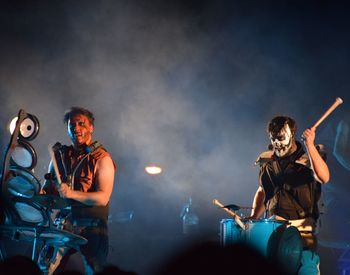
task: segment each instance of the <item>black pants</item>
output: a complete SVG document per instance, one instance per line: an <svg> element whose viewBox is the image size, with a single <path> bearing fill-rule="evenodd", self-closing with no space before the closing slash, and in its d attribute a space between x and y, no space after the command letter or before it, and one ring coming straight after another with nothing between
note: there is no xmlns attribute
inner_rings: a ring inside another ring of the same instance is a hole
<svg viewBox="0 0 350 275"><path fill-rule="evenodd" d="M107 261L108 251L109 246L108 233L108 229L107 224L102 224L102 225L90 227L81 228L79 235L87 239L88 243L80 247L81 252L85 257L88 263L92 268L94 272L100 271L105 265Z"/></svg>
<svg viewBox="0 0 350 275"><path fill-rule="evenodd" d="M94 273L98 272L102 270L106 264L107 260L109 244L108 235L108 230L107 223L103 221L98 223L98 225L90 226L73 226L72 233L79 235L87 239L88 243L84 245L80 246L80 251L87 263ZM75 249L70 249L64 256L58 269L57 269L55 274L64 271L66 267L70 260L70 257L77 252Z"/></svg>

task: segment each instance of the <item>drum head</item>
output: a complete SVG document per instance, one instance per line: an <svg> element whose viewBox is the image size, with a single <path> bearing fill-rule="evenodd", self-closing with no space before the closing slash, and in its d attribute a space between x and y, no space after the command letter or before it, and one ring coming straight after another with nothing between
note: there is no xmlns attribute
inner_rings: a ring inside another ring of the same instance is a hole
<svg viewBox="0 0 350 275"><path fill-rule="evenodd" d="M29 171L24 169L15 168L11 167L13 168L10 168L10 174L9 178L6 183L7 185L7 189L10 195L28 198L32 198L35 194L39 193L40 188L40 184L36 177Z"/></svg>
<svg viewBox="0 0 350 275"><path fill-rule="evenodd" d="M20 126L20 128L19 135L23 138L29 141L34 139L37 135L39 131L39 122L37 118L33 115L27 114L29 116L23 120Z"/></svg>
<svg viewBox="0 0 350 275"><path fill-rule="evenodd" d="M37 162L37 156L35 151L33 147L28 143L24 141L18 141L18 143L11 154L11 159L10 157L11 164L17 165L18 166L22 168L25 168L30 170L34 168Z"/></svg>
<svg viewBox="0 0 350 275"><path fill-rule="evenodd" d="M43 211L29 204L21 202L15 202L14 206L21 220L22 221L26 223L41 224L45 223L47 221L46 220L43 215Z"/></svg>
<svg viewBox="0 0 350 275"><path fill-rule="evenodd" d="M24 118L19 126L19 130L18 134L21 139L24 139L28 141L33 140L37 135L39 131L39 122L37 118L33 115L29 114L26 114L26 118ZM13 118L10 124L10 131L12 135L14 131L18 120L18 117L14 117L16 118Z"/></svg>

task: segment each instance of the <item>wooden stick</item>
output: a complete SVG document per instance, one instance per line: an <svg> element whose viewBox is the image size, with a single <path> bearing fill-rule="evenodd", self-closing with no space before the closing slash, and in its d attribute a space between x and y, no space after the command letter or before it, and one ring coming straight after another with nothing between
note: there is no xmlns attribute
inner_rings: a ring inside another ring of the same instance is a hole
<svg viewBox="0 0 350 275"><path fill-rule="evenodd" d="M335 101L322 116L311 128L315 128L317 127L330 115L339 105L343 103L343 100L339 97L338 96L335 100Z"/></svg>
<svg viewBox="0 0 350 275"><path fill-rule="evenodd" d="M48 146L48 150L50 154L51 158L51 159L56 176L58 185L61 185L62 181L61 182L61 177L59 171L56 159L53 149L53 147L50 143Z"/></svg>
<svg viewBox="0 0 350 275"><path fill-rule="evenodd" d="M315 129L331 114L339 105L343 103L343 100L339 97L337 97L334 102L322 116L311 128L311 129ZM308 148L305 143L305 139L302 137L306 150L306 152L310 161L310 166L311 170L313 170L316 176L316 174L314 168L314 167Z"/></svg>
<svg viewBox="0 0 350 275"><path fill-rule="evenodd" d="M245 226L241 220L241 218L235 213L227 208L224 207L224 205L220 203L217 199L214 199L213 202L213 204L219 207L221 207L221 208L232 216L233 216L236 223L244 230L245 230Z"/></svg>

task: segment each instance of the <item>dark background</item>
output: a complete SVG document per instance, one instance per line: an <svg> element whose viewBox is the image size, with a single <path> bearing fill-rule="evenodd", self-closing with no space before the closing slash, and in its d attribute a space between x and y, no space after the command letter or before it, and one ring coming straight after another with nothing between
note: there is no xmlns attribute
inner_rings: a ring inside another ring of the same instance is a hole
<svg viewBox="0 0 350 275"><path fill-rule="evenodd" d="M96 115L95 136L110 152L119 167L111 200L110 242L111 248L109 261L122 268L146 274L190 240L182 234L180 214L183 205L192 196L194 209L200 218L200 234L213 239L218 239L220 220L229 216L212 205L212 199L244 206L250 206L257 186L258 169L253 166L258 154L267 148L266 124L272 116L280 114L292 116L298 122L299 136L305 128L310 127L339 96L345 101L317 130L317 142L326 145L332 178L330 184L323 188L324 202L320 240L326 240L328 245L320 247L322 274L333 274L344 250L335 248L347 245L350 219L348 197L349 171L337 161L333 152L338 125L342 120L349 124L349 64L350 30L349 7L345 2L307 1L110 1L2 1L0 8L0 108L1 146L3 153L9 141L8 122L22 109L37 116L40 122L40 133L32 143L39 155L35 173L42 183L49 159L47 145L54 142L69 143L62 120L64 111L72 106L84 106ZM164 170L160 176L150 176L144 173L143 167L149 163L160 164ZM134 214L131 220L124 219L130 211Z"/></svg>

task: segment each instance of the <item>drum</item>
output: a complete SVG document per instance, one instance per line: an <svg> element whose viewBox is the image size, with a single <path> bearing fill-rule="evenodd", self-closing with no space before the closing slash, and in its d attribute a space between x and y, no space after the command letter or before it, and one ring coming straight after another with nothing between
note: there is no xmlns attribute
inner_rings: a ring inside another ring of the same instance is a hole
<svg viewBox="0 0 350 275"><path fill-rule="evenodd" d="M220 223L220 241L222 246L228 246L234 244L238 242L242 242L243 240L243 236L244 232L242 230L234 220L235 219L222 219Z"/></svg>
<svg viewBox="0 0 350 275"><path fill-rule="evenodd" d="M39 227L18 226L12 225L0 225L0 232L2 236L18 241L27 241L31 242L35 239L41 240L48 245L59 246L63 246L76 248L87 243L87 240L83 237L72 233L65 230L61 230L53 228L45 227L37 226Z"/></svg>
<svg viewBox="0 0 350 275"><path fill-rule="evenodd" d="M23 140L23 141L18 140L17 144L12 151L10 161L11 165L15 165L21 167L21 168L25 168L29 170L33 169L36 165L37 161L37 156L35 151L33 147L27 142Z"/></svg>
<svg viewBox="0 0 350 275"><path fill-rule="evenodd" d="M39 131L39 121L36 116L24 112L22 112L22 114L24 113L24 118L19 126L19 130L18 135L20 139L24 139L28 141L32 140L38 135ZM10 131L12 135L14 131L18 120L18 117L14 117L10 123Z"/></svg>
<svg viewBox="0 0 350 275"><path fill-rule="evenodd" d="M28 198L32 198L35 194L38 194L40 189L40 185L39 181L29 170L18 168L11 167L9 172L10 174L7 181L6 180L7 188L7 189L10 195Z"/></svg>
<svg viewBox="0 0 350 275"><path fill-rule="evenodd" d="M280 221L265 219L260 220L249 220L245 222L246 228L244 233L245 237L245 241L250 245L257 249L259 252L265 256L269 256L269 245L278 233L283 231L286 227L287 223L286 221Z"/></svg>
<svg viewBox="0 0 350 275"><path fill-rule="evenodd" d="M8 178L5 182L6 188L11 204L8 208L10 210L8 219L14 223L18 225L43 225L47 223L48 219L47 215L43 208L31 201L34 195L38 194L40 189L40 184L38 180L29 170L11 167L9 173Z"/></svg>
<svg viewBox="0 0 350 275"><path fill-rule="evenodd" d="M15 220L11 219L15 222L14 223L21 225L21 224L28 225L43 225L47 224L48 219L46 214L44 210L38 206L29 202L14 202L14 207L17 214L16 216L20 219Z"/></svg>
<svg viewBox="0 0 350 275"><path fill-rule="evenodd" d="M299 232L295 227L291 226L288 227L288 221L284 221L265 219L260 220L249 220L245 222L246 228L244 231L244 241L259 252L266 257L277 261L285 268L292 273L295 273L298 269L300 265L301 255L303 248L302 240Z"/></svg>
<svg viewBox="0 0 350 275"><path fill-rule="evenodd" d="M223 219L220 223L220 239L221 245L226 246L232 245L236 243L245 243L257 251L264 256L277 262L289 272L292 274L296 273L300 265L301 255L303 248L302 240L299 231L294 227L289 225L288 221L282 221L265 219L259 220L248 220L244 221L246 228L244 231L233 219Z"/></svg>

